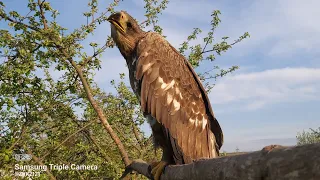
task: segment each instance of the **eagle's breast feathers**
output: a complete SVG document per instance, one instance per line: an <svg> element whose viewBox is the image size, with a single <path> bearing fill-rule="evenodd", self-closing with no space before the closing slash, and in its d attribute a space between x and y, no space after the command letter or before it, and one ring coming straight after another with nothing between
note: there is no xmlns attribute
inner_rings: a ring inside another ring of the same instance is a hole
<svg viewBox="0 0 320 180"><path fill-rule="evenodd" d="M176 139L177 143L184 154L186 162L201 158L212 158L217 156L218 148L216 144L216 138L211 127L216 120L213 116L210 103L208 105L208 100L203 88L199 80L184 57L178 52L158 33L149 32L138 42L134 58L135 69L134 74L136 82L139 82L139 87L132 88L141 90L137 94L141 104L142 111L153 116L156 120L169 130L172 137Z"/></svg>

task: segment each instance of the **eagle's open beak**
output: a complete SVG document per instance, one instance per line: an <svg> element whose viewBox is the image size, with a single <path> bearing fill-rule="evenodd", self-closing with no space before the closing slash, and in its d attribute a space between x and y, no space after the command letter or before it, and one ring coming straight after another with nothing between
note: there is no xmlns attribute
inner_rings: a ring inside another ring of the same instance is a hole
<svg viewBox="0 0 320 180"><path fill-rule="evenodd" d="M111 14L107 20L108 21L113 25L120 31L124 33L125 31L122 25L120 24L122 23L115 19L119 19L120 18L116 18L117 14L113 14L112 16Z"/></svg>

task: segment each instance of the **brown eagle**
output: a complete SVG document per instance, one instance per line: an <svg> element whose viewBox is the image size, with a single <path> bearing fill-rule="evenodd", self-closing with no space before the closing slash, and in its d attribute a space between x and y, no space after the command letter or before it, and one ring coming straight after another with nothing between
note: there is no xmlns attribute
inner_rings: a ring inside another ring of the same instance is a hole
<svg viewBox="0 0 320 180"><path fill-rule="evenodd" d="M142 111L150 124L154 138L155 145L163 150L162 160L152 166L152 173L155 179L159 179L164 167L169 164L184 164L193 162L195 160L207 158L216 158L219 154L219 150L223 143L223 134L220 126L214 115L206 92L193 68L183 55L182 55L159 34L154 32L145 32L141 29L136 21L125 11L121 11L110 16L108 20L111 24L111 35L122 55L126 60L129 71L130 84L134 92L140 101Z"/></svg>

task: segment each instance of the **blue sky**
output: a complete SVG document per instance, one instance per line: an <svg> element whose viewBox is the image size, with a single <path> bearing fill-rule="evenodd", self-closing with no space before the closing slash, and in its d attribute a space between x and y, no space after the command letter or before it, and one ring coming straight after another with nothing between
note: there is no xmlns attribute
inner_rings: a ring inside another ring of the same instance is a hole
<svg viewBox="0 0 320 180"><path fill-rule="evenodd" d="M210 14L215 8L222 12L221 18L222 22L216 32L216 39L225 36L235 39L247 31L252 37L235 46L229 51L221 56L217 56L217 60L213 63L204 63L196 70L199 72L207 70L214 65L225 67L239 65L241 69L226 77L218 80L209 96L214 112L222 127L225 135L225 143L221 150L234 151L237 147L242 151L258 150L269 144L295 145L297 132L319 127L320 123L320 63L319 59L320 31L320 25L315 18L320 16L320 11L316 9L320 6L320 2L315 0L309 0L307 4L300 0L246 0L242 1L220 0L201 0L197 1L187 0L176 0L169 3L168 7L159 18L160 24L163 28L168 41L176 47L183 42L195 27L202 28L204 36L210 27ZM96 73L95 81L107 92L111 89L109 82L113 79L119 79L119 73L128 71L124 60L117 49L108 49L102 56L102 69ZM51 2L52 6L60 12L59 23L71 30L78 27L86 22L86 18L82 17L82 12L87 11L87 0L56 0ZM121 2L117 10L125 10L141 21L145 20L142 0L127 1ZM103 44L110 33L110 25L106 22L99 26L94 35L90 36L83 44L87 47L90 42L95 42ZM21 0L4 0L8 10L16 9L28 13ZM112 1L100 1L101 11ZM150 132L150 128L146 124L143 128L145 132ZM61 72L53 72L58 78ZM92 53L90 48L85 48L88 53ZM201 38L195 42L202 42Z"/></svg>

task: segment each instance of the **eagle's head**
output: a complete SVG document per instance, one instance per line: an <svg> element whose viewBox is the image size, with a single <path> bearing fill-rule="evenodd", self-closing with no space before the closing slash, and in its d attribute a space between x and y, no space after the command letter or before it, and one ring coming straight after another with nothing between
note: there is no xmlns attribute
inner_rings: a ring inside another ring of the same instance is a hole
<svg viewBox="0 0 320 180"><path fill-rule="evenodd" d="M143 35L145 33L141 29L138 24L127 12L123 11L110 15L107 20L111 23L111 36L115 42L123 56L126 58L130 56L135 48L136 45L139 40Z"/></svg>

